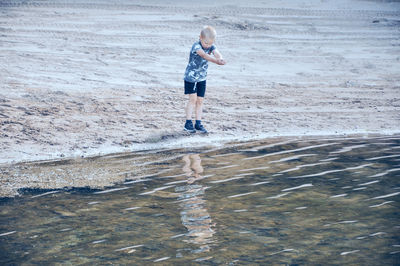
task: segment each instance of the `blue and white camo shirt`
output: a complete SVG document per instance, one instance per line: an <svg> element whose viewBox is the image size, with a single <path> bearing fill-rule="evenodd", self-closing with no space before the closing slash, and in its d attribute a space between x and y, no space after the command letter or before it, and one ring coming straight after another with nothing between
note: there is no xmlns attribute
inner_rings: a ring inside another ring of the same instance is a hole
<svg viewBox="0 0 400 266"><path fill-rule="evenodd" d="M193 82L193 83L202 81L206 80L208 67L208 61L203 58L197 54L198 49L202 49L205 53L210 54L217 48L213 45L209 48L208 49L204 49L201 44L200 40L193 44L190 53L189 60L184 76L184 80L189 82Z"/></svg>

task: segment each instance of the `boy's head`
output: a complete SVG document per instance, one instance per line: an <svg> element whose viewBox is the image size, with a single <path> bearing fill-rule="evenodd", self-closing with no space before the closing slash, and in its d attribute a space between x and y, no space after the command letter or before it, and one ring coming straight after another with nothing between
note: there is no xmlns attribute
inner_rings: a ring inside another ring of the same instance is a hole
<svg viewBox="0 0 400 266"><path fill-rule="evenodd" d="M200 34L200 40L203 47L207 49L207 48L211 47L215 40L216 36L216 31L213 27L209 26L205 26L202 30Z"/></svg>

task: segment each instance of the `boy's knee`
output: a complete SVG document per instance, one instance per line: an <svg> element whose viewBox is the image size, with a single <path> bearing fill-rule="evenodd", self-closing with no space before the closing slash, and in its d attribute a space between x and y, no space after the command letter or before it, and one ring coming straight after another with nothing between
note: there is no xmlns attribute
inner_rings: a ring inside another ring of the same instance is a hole
<svg viewBox="0 0 400 266"><path fill-rule="evenodd" d="M191 105L196 105L197 104L197 100L195 99L190 99L189 101Z"/></svg>
<svg viewBox="0 0 400 266"><path fill-rule="evenodd" d="M189 103L192 105L196 105L197 99L197 97L195 96L189 96Z"/></svg>
<svg viewBox="0 0 400 266"><path fill-rule="evenodd" d="M197 97L196 101L196 105L202 105L204 100L204 98L202 97Z"/></svg>

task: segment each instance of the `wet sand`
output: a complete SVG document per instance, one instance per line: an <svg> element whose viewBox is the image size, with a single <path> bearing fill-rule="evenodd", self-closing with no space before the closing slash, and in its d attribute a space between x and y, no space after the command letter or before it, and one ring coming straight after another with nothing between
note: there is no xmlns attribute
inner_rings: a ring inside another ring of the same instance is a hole
<svg viewBox="0 0 400 266"><path fill-rule="evenodd" d="M52 1L1 1L0 9L0 163L5 164L27 161L67 158L158 148L196 146L236 141L288 136L371 134L392 134L400 132L400 74L400 36L399 31L400 3L388 1L267 1L204 1L195 7L183 1L101 1ZM207 24L215 26L218 34L216 44L228 63L224 66L210 65L203 122L210 133L206 138L198 135L189 138L181 134L186 100L183 94L183 75L192 43L197 40L201 27Z"/></svg>

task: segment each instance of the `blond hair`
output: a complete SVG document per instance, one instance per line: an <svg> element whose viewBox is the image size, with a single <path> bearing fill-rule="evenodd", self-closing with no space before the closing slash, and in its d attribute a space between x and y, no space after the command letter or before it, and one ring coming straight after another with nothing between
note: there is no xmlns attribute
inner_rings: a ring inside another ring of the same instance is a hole
<svg viewBox="0 0 400 266"><path fill-rule="evenodd" d="M200 36L203 38L205 38L211 40L215 40L216 36L216 30L211 26L204 26L201 32Z"/></svg>

